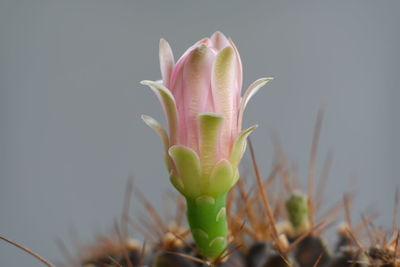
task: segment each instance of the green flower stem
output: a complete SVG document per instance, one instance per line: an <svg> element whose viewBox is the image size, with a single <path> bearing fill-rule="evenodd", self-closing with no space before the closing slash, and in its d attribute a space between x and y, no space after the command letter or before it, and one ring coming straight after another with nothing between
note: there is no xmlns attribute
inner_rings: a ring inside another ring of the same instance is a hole
<svg viewBox="0 0 400 267"><path fill-rule="evenodd" d="M226 208L226 194L223 194L217 197L213 197L204 195L196 198L186 198L187 202L187 216L193 237L200 252L207 259L212 260L218 257L225 249L227 245L227 231Z"/></svg>

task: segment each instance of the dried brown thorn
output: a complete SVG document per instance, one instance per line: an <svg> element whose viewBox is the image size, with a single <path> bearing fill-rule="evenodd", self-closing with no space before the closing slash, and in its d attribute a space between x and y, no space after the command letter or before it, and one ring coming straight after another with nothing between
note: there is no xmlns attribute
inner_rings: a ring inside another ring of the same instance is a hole
<svg viewBox="0 0 400 267"><path fill-rule="evenodd" d="M34 257L49 267L55 267L55 265L51 263L38 254L34 252L28 248L20 244L5 237L1 235L0 234L0 239L22 250Z"/></svg>

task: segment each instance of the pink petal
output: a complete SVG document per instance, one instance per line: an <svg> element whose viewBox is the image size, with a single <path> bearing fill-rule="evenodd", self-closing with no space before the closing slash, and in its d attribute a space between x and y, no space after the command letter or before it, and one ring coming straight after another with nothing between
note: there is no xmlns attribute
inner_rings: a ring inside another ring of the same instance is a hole
<svg viewBox="0 0 400 267"><path fill-rule="evenodd" d="M224 115L224 123L221 140L223 143L222 147L227 150L221 152L224 157L228 156L232 142L232 133L236 131L236 127L237 123L236 118L236 111L234 105L234 100L236 97L236 81L235 77L236 73L235 54L233 47L226 47L218 53L213 65L211 82L212 84L212 91L216 113Z"/></svg>
<svg viewBox="0 0 400 267"><path fill-rule="evenodd" d="M174 86L173 85L174 91L174 96L176 100L176 102L178 117L179 140L178 143L184 145L186 145L187 135L187 127L186 125L184 113L185 111L184 106L185 108L184 98L183 77L183 72L178 72L177 75Z"/></svg>
<svg viewBox="0 0 400 267"><path fill-rule="evenodd" d="M159 54L160 66L163 83L168 89L169 87L169 83L172 72L175 64L174 61L174 57L170 46L166 40L162 39L160 39L159 50Z"/></svg>
<svg viewBox="0 0 400 267"><path fill-rule="evenodd" d="M207 38L205 38L197 42L185 51L185 52L180 58L177 62L175 66L171 75L170 85L173 86L176 80L178 73L181 72L184 65L188 57L192 51L202 44L207 44L211 41Z"/></svg>
<svg viewBox="0 0 400 267"><path fill-rule="evenodd" d="M183 79L184 101L185 105L184 112L185 120L187 128L189 129L187 133L188 135L187 144L198 152L198 113L206 111L207 102L209 99L209 94L211 86L211 70L213 61L215 57L211 50L204 44L198 47L190 53L184 65L183 72Z"/></svg>
<svg viewBox="0 0 400 267"><path fill-rule="evenodd" d="M235 104L237 110L238 106L239 107L241 91L242 90L243 72L241 58L238 50L236 46L232 40L230 38L229 41L230 45L234 48L236 57L236 64L237 70L236 69L237 88Z"/></svg>
<svg viewBox="0 0 400 267"><path fill-rule="evenodd" d="M212 35L210 39L211 39L212 45L217 51L219 51L228 46L230 46L230 44L228 40L223 33L222 33L218 31Z"/></svg>

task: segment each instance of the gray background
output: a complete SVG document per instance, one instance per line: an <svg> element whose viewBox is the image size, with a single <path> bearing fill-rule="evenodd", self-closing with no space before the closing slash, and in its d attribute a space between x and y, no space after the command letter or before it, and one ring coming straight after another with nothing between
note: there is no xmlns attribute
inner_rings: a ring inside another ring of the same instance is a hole
<svg viewBox="0 0 400 267"><path fill-rule="evenodd" d="M258 93L246 111L245 126L257 123L261 126L253 135L261 167L264 174L269 170L272 159L272 147L269 136L274 129L278 132L291 160L299 166L300 173L305 177L313 127L318 108L325 104L326 112L321 139L319 167L328 149L334 149L335 158L327 196L328 200L338 199L345 188L356 183L358 196L354 204L355 212L365 211L372 205L383 216L377 221L388 225L391 219L394 186L399 183L399 93L400 1L235 1L231 0L205 1L120 1L98 0L61 1L1 0L0 5L0 233L24 244L51 260L63 259L54 241L58 236L71 245L70 230L74 226L86 242L95 234L110 229L114 218L120 214L125 183L129 176L134 176L136 183L158 208L162 210L164 193L170 189L161 154L161 144L156 135L141 122L140 114L149 114L163 121L160 105L148 89L138 84L141 79L160 79L157 50L160 36L169 40L177 57L192 43L218 29L234 39L241 53L244 64L244 86L262 76L272 76L276 79ZM0 266L42 266L35 259L0 241Z"/></svg>

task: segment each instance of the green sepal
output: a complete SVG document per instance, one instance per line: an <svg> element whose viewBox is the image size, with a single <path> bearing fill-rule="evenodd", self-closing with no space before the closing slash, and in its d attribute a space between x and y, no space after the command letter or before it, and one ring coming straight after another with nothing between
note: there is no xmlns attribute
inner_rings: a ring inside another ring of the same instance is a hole
<svg viewBox="0 0 400 267"><path fill-rule="evenodd" d="M195 197L200 194L201 182L201 170L200 161L198 156L195 151L187 147L179 145L175 145L170 148L168 152L173 161L177 174L171 174L174 175L179 176L179 178L182 182L183 185L182 194L188 197Z"/></svg>
<svg viewBox="0 0 400 267"><path fill-rule="evenodd" d="M169 143L168 136L166 132L159 122L158 122L153 118L147 115L142 115L141 117L142 119L146 124L148 126L156 132L160 137L164 147L164 150L167 151L169 147Z"/></svg>
<svg viewBox="0 0 400 267"><path fill-rule="evenodd" d="M262 78L255 81L249 86L245 92L245 93L241 99L238 112L238 125L239 129L241 128L245 107L246 109L247 104L252 97L253 96L257 93L260 88L273 79L272 77L267 77L269 78Z"/></svg>
<svg viewBox="0 0 400 267"><path fill-rule="evenodd" d="M238 167L235 167L234 170L234 174L232 183L232 187L234 186L239 179L240 177L240 175Z"/></svg>
<svg viewBox="0 0 400 267"><path fill-rule="evenodd" d="M171 92L161 83L147 80L143 80L145 81L141 81L141 84L149 86L156 95L161 103L168 123L169 131L170 136L169 137L170 143L173 144L177 142L178 136L177 137L178 131L178 120L177 109L175 99Z"/></svg>
<svg viewBox="0 0 400 267"><path fill-rule="evenodd" d="M178 176L173 172L171 172L170 177L170 181L175 188L183 195L185 195L184 186L183 182L182 181L179 176Z"/></svg>
<svg viewBox="0 0 400 267"><path fill-rule="evenodd" d="M228 160L222 159L224 160L219 161L214 167L210 176L209 185L207 192L209 195L214 196L218 196L226 193L232 188L234 179L234 172L231 164Z"/></svg>
<svg viewBox="0 0 400 267"><path fill-rule="evenodd" d="M159 122L158 122L153 118L147 115L142 115L141 117L144 122L159 135L164 147L164 160L167 168L170 173L174 164L171 161L171 159L168 154L169 143L168 136L166 132Z"/></svg>
<svg viewBox="0 0 400 267"><path fill-rule="evenodd" d="M232 165L232 166L237 167L241 159L246 148L247 140L247 138L253 130L254 131L258 126L259 125L254 125L243 131L238 135L234 143L230 157L230 161Z"/></svg>

